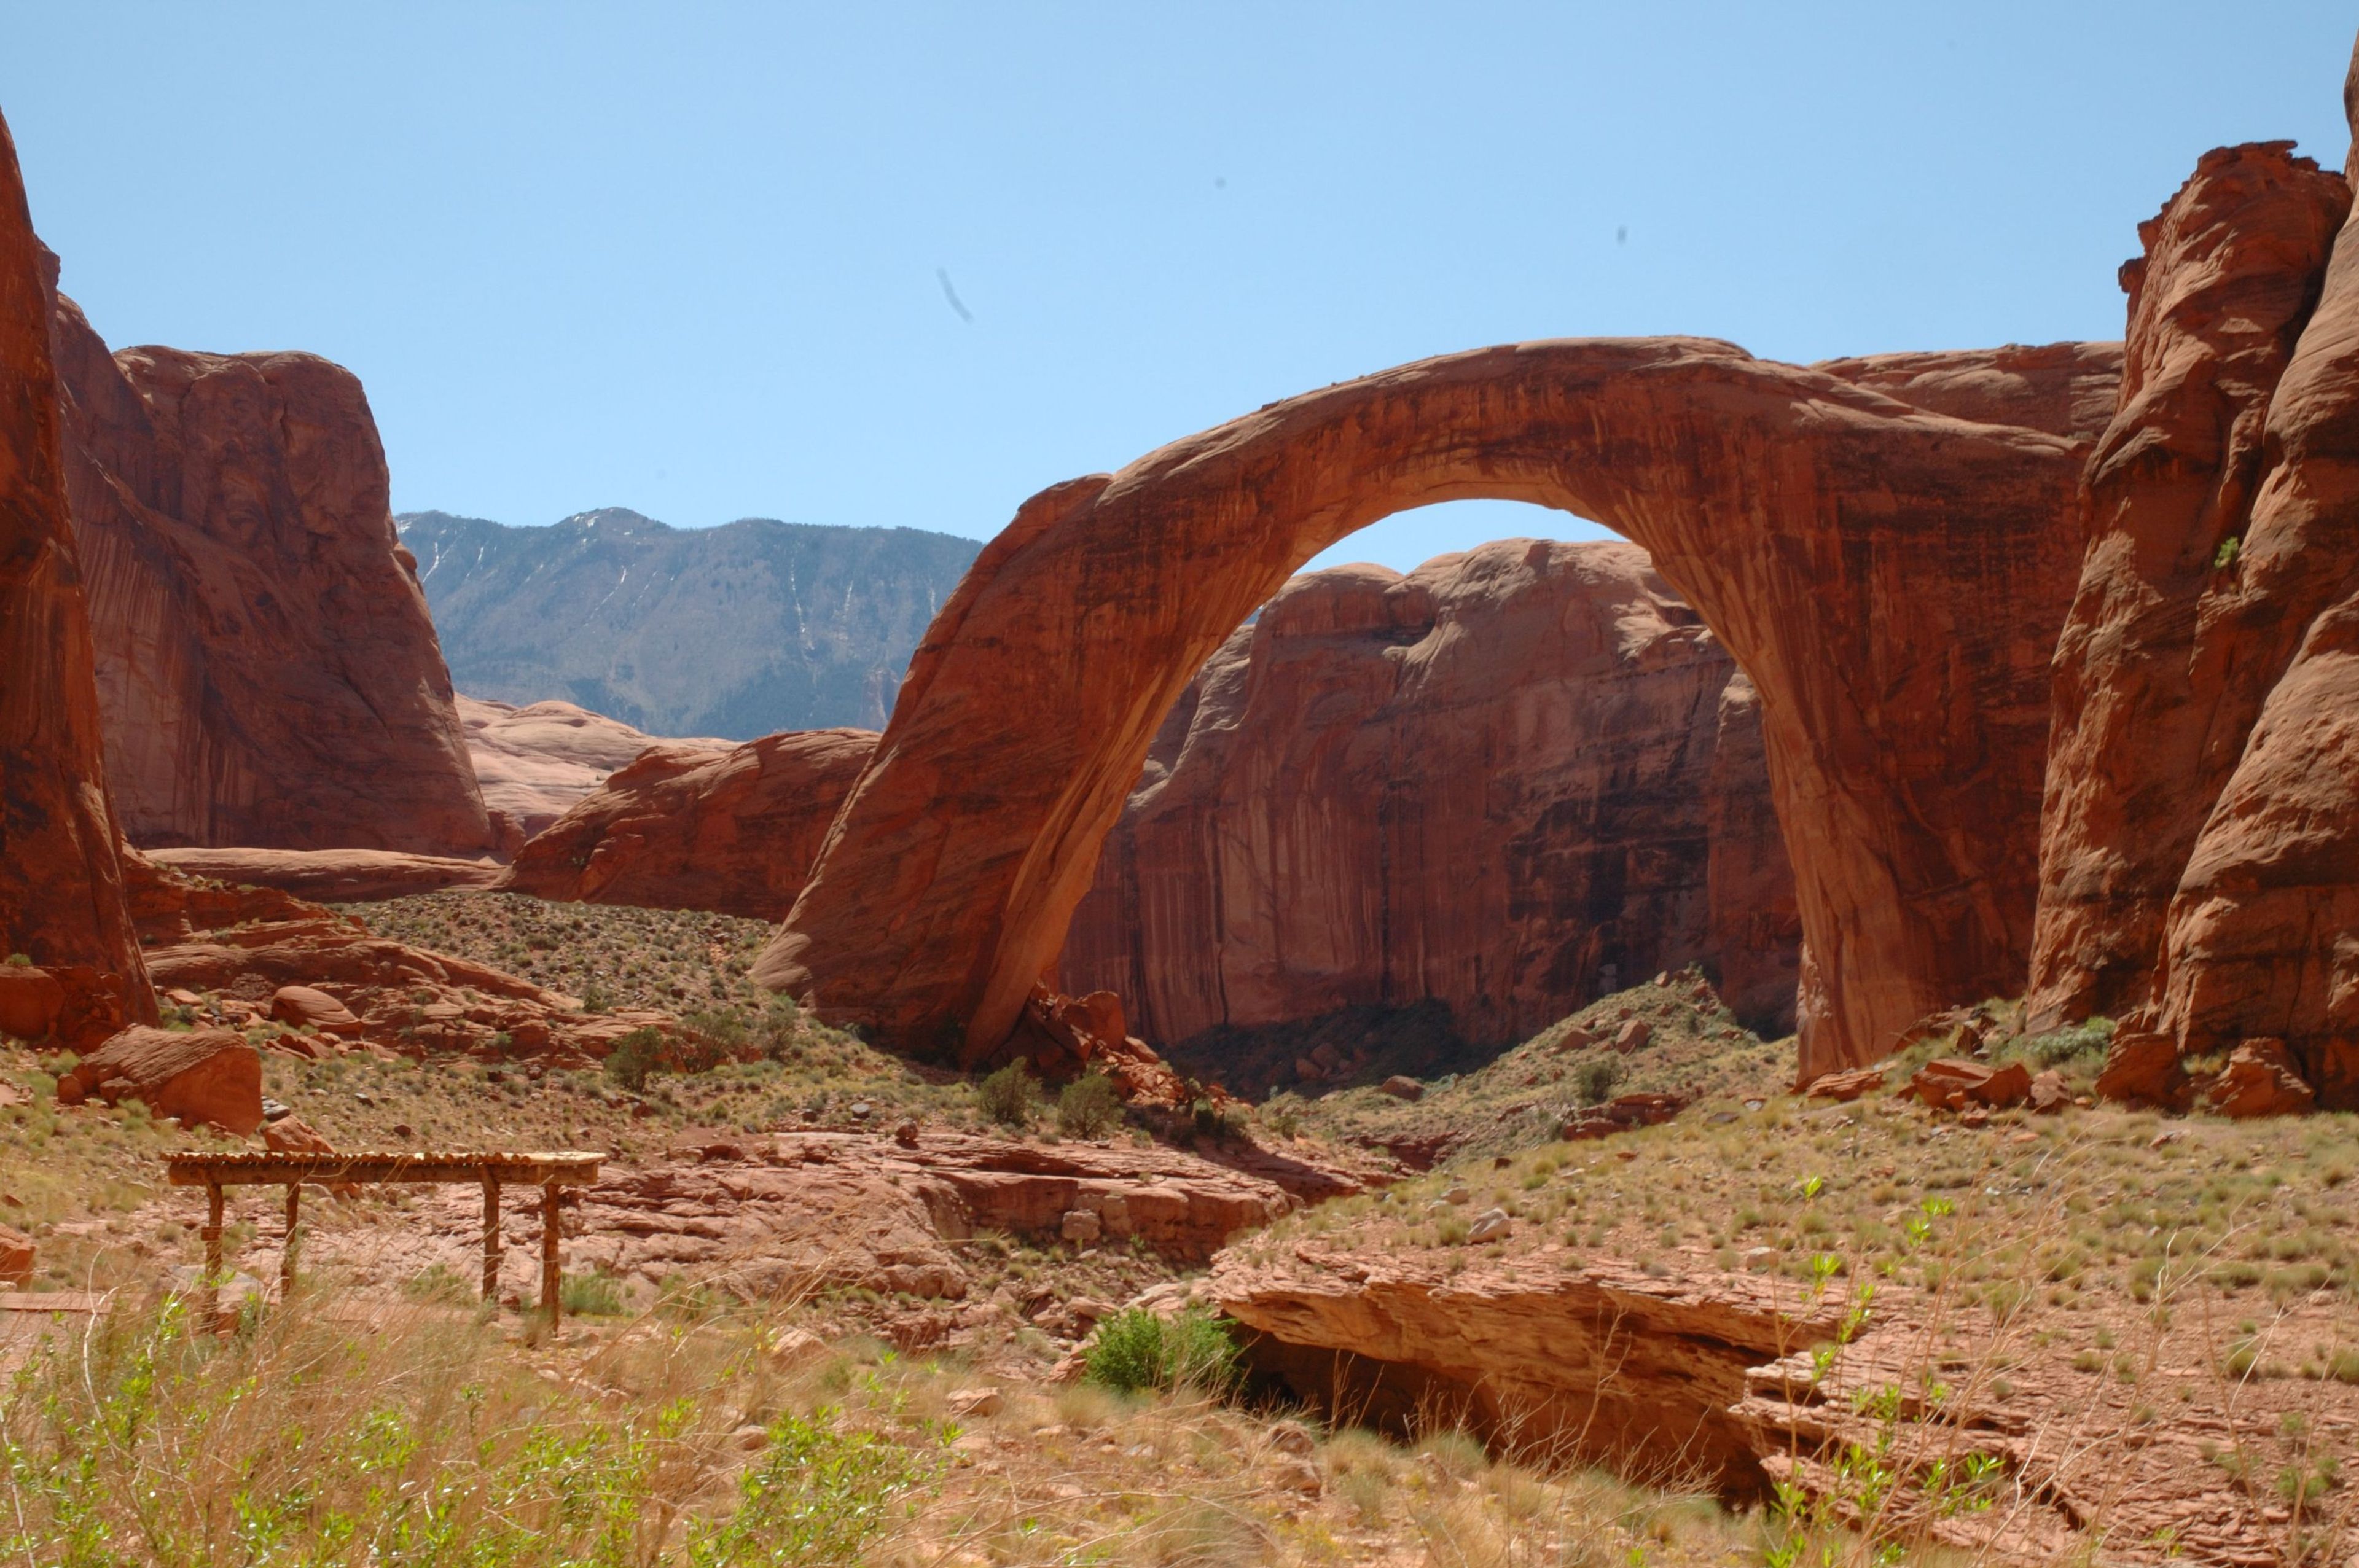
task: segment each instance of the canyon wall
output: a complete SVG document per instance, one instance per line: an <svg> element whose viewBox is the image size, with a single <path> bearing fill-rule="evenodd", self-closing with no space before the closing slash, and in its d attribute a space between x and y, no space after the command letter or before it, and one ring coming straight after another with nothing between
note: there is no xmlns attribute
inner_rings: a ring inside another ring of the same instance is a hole
<svg viewBox="0 0 2359 1568"><path fill-rule="evenodd" d="M55 294L50 330L59 373L66 483L86 585L109 778L124 829L135 844L402 849L443 854L476 854L493 843L424 597L393 532L383 449L358 380L330 362L305 353L205 354L144 346L111 354L71 300Z"/></svg>
<svg viewBox="0 0 2359 1568"><path fill-rule="evenodd" d="M2022 987L2030 946L2050 656L2080 566L2078 478L2088 447L2083 389L2113 358L2105 347L1900 358L1844 374L1758 360L1726 343L1685 338L1527 342L1429 360L1296 397L1155 451L1116 474L1088 476L1041 492L987 547L920 644L886 731L757 977L912 1053L974 1063L994 1057L1059 949L1168 711L1224 639L1318 550L1395 510L1474 495L1536 503L1605 522L1640 545L1752 679L1808 948L1799 1024L1801 1076L1873 1059L1933 1008ZM1968 420L1938 406L1963 384L2026 424ZM1875 388L1927 381L1921 405Z"/></svg>
<svg viewBox="0 0 2359 1568"><path fill-rule="evenodd" d="M1348 1006L1445 1000L1460 1033L1477 1044L1518 1040L1613 988L1701 959L1739 1013L1768 1029L1791 1023L1799 936L1792 879L1772 808L1756 698L1727 654L1634 546L1508 540L1437 560L1408 576L1366 565L1297 577L1217 651L1168 717L1068 933L1058 971L1065 989L1117 991L1136 1033L1169 1044L1214 1026L1286 1023Z"/></svg>
<svg viewBox="0 0 2359 1568"><path fill-rule="evenodd" d="M155 1020L154 999L125 902L103 763L93 648L67 502L55 375L49 349L43 255L31 228L12 137L0 120L0 948L49 972L60 992L104 992L117 1022ZM60 994L49 1005L87 1011L92 997Z"/></svg>

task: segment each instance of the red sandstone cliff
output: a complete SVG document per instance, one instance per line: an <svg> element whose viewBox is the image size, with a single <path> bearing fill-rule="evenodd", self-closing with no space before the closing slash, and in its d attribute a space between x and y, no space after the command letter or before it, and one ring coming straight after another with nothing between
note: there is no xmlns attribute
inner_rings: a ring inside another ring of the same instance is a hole
<svg viewBox="0 0 2359 1568"><path fill-rule="evenodd" d="M499 886L549 899L703 910L777 921L791 907L842 799L875 750L875 731L837 729L774 734L718 752L691 742L651 746L524 846Z"/></svg>
<svg viewBox="0 0 2359 1568"><path fill-rule="evenodd" d="M139 845L243 845L298 849L345 847L470 854L493 841L425 601L390 520L386 464L358 380L330 362L304 353L202 354L146 346L110 355L71 300L57 295L50 324L60 391L66 484L86 583L109 776L125 834Z"/></svg>
<svg viewBox="0 0 2359 1568"><path fill-rule="evenodd" d="M103 767L92 645L67 504L41 251L33 235L11 136L0 120L0 948L52 972L61 991L51 1000L86 1016L97 1001L114 1022L155 1019L153 996L125 903Z"/></svg>
<svg viewBox="0 0 2359 1568"><path fill-rule="evenodd" d="M512 853L654 744L718 752L730 750L737 743L722 738L661 739L564 700L546 699L522 707L459 694L456 708L483 799L506 849Z"/></svg>
<svg viewBox="0 0 2359 1568"><path fill-rule="evenodd" d="M2223 611L2239 594L2238 551L2263 475L2270 401L2316 302L2334 231L2352 204L2348 186L2280 143L2213 150L2141 233L2145 254L2122 270L2130 302L2120 404L2091 460L2084 481L2090 532L2078 591L2057 649L2031 989L2036 1022L2121 1012L2147 999L2168 906L2206 816L2242 750L2253 698L2222 708L2253 638L2227 628Z"/></svg>
<svg viewBox="0 0 2359 1568"><path fill-rule="evenodd" d="M1348 567L1297 578L1217 652L1170 715L1072 922L1059 968L1066 989L1117 991L1137 1033L1170 1044L1213 1026L1277 1024L1353 1005L1445 1000L1462 1033L1481 1044L1519 1039L1613 987L1701 958L1739 1011L1766 1024L1792 1019L1799 934L1792 879L1771 806L1756 700L1726 653L1634 546L1509 540L1432 562L1406 578L1378 566Z"/></svg>

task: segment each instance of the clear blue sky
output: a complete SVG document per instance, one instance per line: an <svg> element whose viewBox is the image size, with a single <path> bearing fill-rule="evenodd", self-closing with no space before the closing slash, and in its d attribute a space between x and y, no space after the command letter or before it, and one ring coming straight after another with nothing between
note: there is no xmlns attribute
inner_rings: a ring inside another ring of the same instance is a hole
<svg viewBox="0 0 2359 1568"><path fill-rule="evenodd" d="M2282 136L2332 165L2345 153L2338 95L2358 16L2326 2L1867 4L864 5L172 5L9 0L0 82L41 231L64 257L65 282L111 342L321 351L363 375L390 450L396 503L532 524L612 503L691 526L752 514L991 535L1027 493L1289 394L1438 351L1541 336L1681 331L1720 335L1777 358L2119 335L2115 265L2205 147ZM1401 566L1502 533L1576 531L1528 508L1470 505L1406 514L1336 552Z"/></svg>

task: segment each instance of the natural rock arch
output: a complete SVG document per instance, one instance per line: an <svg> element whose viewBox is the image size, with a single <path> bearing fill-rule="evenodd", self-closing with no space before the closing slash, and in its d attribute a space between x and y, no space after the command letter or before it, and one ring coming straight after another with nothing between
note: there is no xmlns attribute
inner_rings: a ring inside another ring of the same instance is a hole
<svg viewBox="0 0 2359 1568"><path fill-rule="evenodd" d="M1708 339L1535 341L1431 359L1297 397L1034 497L982 555L919 646L876 754L838 816L805 889L756 976L914 1053L979 1063L999 1048L1057 948L1164 713L1219 642L1318 551L1386 514L1440 501L1476 497L1533 502L1603 521L1646 547L1760 688L1777 806L1794 860L1810 966L1804 978L1801 1072L1868 1060L1930 1007L2021 986L2031 925L2049 659L2078 570L2075 487L2088 434L2110 415L2118 347L2094 344L1786 366Z"/></svg>

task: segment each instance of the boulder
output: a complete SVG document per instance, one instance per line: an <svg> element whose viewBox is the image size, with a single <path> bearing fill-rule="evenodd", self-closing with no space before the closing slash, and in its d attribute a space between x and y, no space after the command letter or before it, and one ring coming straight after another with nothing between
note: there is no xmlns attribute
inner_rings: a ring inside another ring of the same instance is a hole
<svg viewBox="0 0 2359 1568"><path fill-rule="evenodd" d="M776 734L716 752L705 742L667 742L648 748L587 794L520 849L500 886L544 898L712 911L775 922L791 907L839 806L875 749L875 732L853 729Z"/></svg>
<svg viewBox="0 0 2359 1568"><path fill-rule="evenodd" d="M1612 1048L1618 1053L1626 1054L1644 1048L1651 1039L1651 1025L1643 1019L1633 1018L1624 1022L1615 1033L1612 1042Z"/></svg>
<svg viewBox="0 0 2359 1568"><path fill-rule="evenodd" d="M65 990L57 978L39 967L0 964L0 1034L28 1041L43 1039L53 1032L65 1003Z"/></svg>
<svg viewBox="0 0 2359 1568"><path fill-rule="evenodd" d="M279 987L273 994L270 1011L272 1019L298 1027L308 1025L325 1033L356 1037L365 1031L363 1022L341 1000L309 986L291 985Z"/></svg>
<svg viewBox="0 0 2359 1568"><path fill-rule="evenodd" d="M30 1283L36 1271L37 1250L33 1238L11 1227L0 1224L0 1282L21 1288Z"/></svg>
<svg viewBox="0 0 2359 1568"><path fill-rule="evenodd" d="M1362 1005L1442 1001L1459 1035L1478 1045L1518 1042L1595 999L1603 975L1709 964L1738 1013L1779 1035L1791 1028L1799 938L1791 874L1774 816L1756 696L1726 651L1634 545L1512 540L1440 558L1405 576L1368 564L1298 576L1213 654L1165 719L1069 928L1058 966L1061 985L1122 992L1143 1039L1168 1045L1215 1027L1268 1028ZM1482 757L1484 787L1469 787L1465 758Z"/></svg>
<svg viewBox="0 0 2359 1568"><path fill-rule="evenodd" d="M2032 1076L2028 1090L2029 1108L2037 1114L2058 1114L2073 1102L2073 1097L2061 1074L2053 1069L2045 1069Z"/></svg>
<svg viewBox="0 0 2359 1568"><path fill-rule="evenodd" d="M1910 1080L1909 1090L1930 1108L1960 1112L1973 1104L1988 1108L2003 1108L2021 1104L2030 1096L2031 1074L2020 1061L1997 1066L1973 1061L1938 1058L1923 1065Z"/></svg>
<svg viewBox="0 0 2359 1568"><path fill-rule="evenodd" d="M2222 1115L2239 1119L2308 1113L2316 1108L2317 1094L2297 1071L2283 1041L2272 1039L2251 1039L2239 1044L2216 1078L2204 1090L2203 1098L2210 1108Z"/></svg>
<svg viewBox="0 0 2359 1568"><path fill-rule="evenodd" d="M241 1035L223 1028L183 1032L136 1026L113 1036L59 1081L60 1102L75 1105L94 1095L110 1105L137 1098L158 1118L175 1118L189 1125L211 1125L242 1137L262 1126L260 1056Z"/></svg>
<svg viewBox="0 0 2359 1568"><path fill-rule="evenodd" d="M1288 399L1151 453L1117 473L1069 481L1034 497L984 550L915 655L885 735L756 977L904 1050L973 1065L997 1052L1049 968L1170 706L1223 642L1319 550L1385 514L1439 499L1491 496L1558 505L1625 532L1757 687L1771 790L1792 858L1805 964L1799 1078L1878 1059L1900 1028L1934 1007L2018 988L2029 948L2050 652L2078 572L2082 399L2041 389L2082 381L2108 350L2014 356L1978 387L2012 423L1972 421L1814 369L1760 361L1722 341L1663 338L1526 342L1431 359ZM1928 385L1964 373L1955 355ZM1905 366L1875 373L1906 387Z"/></svg>
<svg viewBox="0 0 2359 1568"><path fill-rule="evenodd" d="M1412 1103L1421 1099L1425 1092L1424 1085L1418 1079L1405 1075L1395 1075L1386 1078L1379 1087L1380 1092L1397 1099Z"/></svg>

